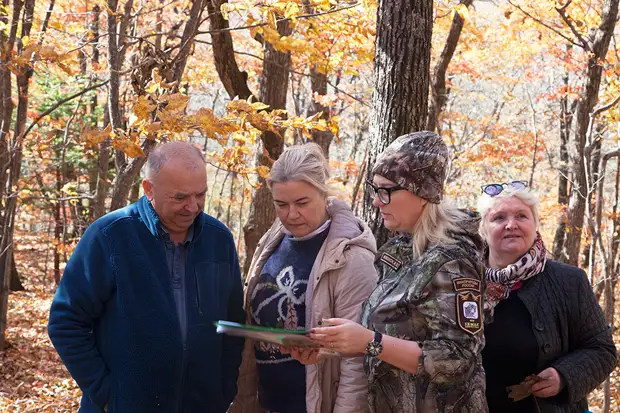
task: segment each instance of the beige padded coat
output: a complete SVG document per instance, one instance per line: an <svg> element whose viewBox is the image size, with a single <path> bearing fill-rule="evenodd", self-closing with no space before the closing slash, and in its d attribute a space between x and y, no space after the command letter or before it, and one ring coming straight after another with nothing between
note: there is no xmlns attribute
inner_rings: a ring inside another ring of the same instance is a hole
<svg viewBox="0 0 620 413"><path fill-rule="evenodd" d="M362 304L377 285L377 275L374 265L376 245L373 235L367 225L354 215L346 203L335 199L329 199L328 212L332 220L327 238L318 254L311 272L307 288L306 301L306 323L307 328L316 327L321 319L336 317L360 322ZM344 358L327 358L314 365L306 366L306 404L308 413L368 413L368 382L363 367L363 357ZM238 393L228 413L264 413L258 402L258 377L254 353L254 341L246 340L238 383ZM261 239L254 254L246 282L245 297L246 316L249 321L249 301L264 264L284 237L283 225L277 220Z"/></svg>

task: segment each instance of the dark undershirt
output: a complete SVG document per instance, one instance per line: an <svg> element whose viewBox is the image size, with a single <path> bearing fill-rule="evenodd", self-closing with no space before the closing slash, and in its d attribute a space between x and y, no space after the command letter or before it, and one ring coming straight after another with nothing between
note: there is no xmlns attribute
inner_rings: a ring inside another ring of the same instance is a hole
<svg viewBox="0 0 620 413"><path fill-rule="evenodd" d="M507 299L501 301L495 309L494 321L485 327L485 334L486 344L482 354L487 386L486 392L490 413L529 413L537 411L533 396L528 397L520 401L515 402L508 398L506 387L521 383L529 374L536 374L536 367L538 359L538 345L532 329L531 317L526 307L517 295L517 291L513 291Z"/></svg>

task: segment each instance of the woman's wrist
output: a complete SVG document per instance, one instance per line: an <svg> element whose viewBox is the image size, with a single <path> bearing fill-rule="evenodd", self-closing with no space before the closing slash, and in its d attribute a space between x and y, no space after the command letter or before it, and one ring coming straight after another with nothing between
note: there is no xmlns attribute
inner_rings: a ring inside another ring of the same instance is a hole
<svg viewBox="0 0 620 413"><path fill-rule="evenodd" d="M368 345L374 338L374 334L373 330L365 329L364 339L360 343L360 348L358 349L360 353L364 354L368 354L366 350Z"/></svg>

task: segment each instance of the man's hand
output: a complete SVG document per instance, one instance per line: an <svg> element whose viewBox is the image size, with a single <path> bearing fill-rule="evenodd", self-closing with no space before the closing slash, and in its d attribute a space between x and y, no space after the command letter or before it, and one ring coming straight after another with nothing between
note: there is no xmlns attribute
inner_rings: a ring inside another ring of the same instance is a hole
<svg viewBox="0 0 620 413"><path fill-rule="evenodd" d="M537 397L546 398L552 397L558 395L563 388L565 384L556 369L550 367L544 370L537 375L544 380L532 385L531 390L532 394Z"/></svg>

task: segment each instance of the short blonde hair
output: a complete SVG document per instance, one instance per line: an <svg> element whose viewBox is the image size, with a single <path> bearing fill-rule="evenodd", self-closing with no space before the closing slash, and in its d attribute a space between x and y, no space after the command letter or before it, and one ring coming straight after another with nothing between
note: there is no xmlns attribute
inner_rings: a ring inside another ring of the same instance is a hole
<svg viewBox="0 0 620 413"><path fill-rule="evenodd" d="M538 208L539 200L537 196L527 189L518 189L507 187L500 194L493 196L484 193L478 198L477 209L481 216L479 228L479 233L484 240L487 240L488 236L485 224L488 213L498 200L511 198L514 197L520 200L525 204L529 206L534 219L536 230L540 225Z"/></svg>
<svg viewBox="0 0 620 413"><path fill-rule="evenodd" d="M436 204L428 202L423 210L414 227L412 235L413 241L413 257L416 259L421 256L429 245L434 244L452 244L456 242L454 234L461 231L459 223L472 219L467 213L459 209L453 204L447 201Z"/></svg>
<svg viewBox="0 0 620 413"><path fill-rule="evenodd" d="M305 144L292 146L286 149L274 163L267 179L267 184L270 189L274 183L282 183L292 181L303 181L308 183L317 188L322 195L327 196L330 194L330 189L326 183L329 176L329 165L320 146L315 143L307 143Z"/></svg>

